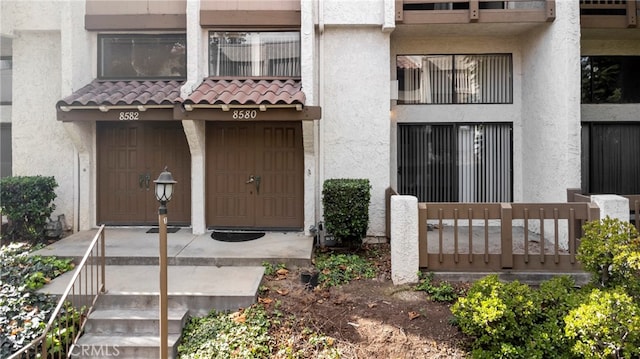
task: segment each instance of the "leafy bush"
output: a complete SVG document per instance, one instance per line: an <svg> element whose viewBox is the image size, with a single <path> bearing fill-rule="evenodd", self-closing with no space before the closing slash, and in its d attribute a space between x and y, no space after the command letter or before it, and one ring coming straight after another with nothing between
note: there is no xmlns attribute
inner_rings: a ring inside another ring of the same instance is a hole
<svg viewBox="0 0 640 359"><path fill-rule="evenodd" d="M370 184L368 179L327 179L324 183L322 192L325 224L327 232L332 235L338 241L355 247L361 245L362 239L366 234L369 222Z"/></svg>
<svg viewBox="0 0 640 359"><path fill-rule="evenodd" d="M600 286L605 287L624 286L629 293L640 297L640 238L635 227L628 222L607 217L599 221L590 221L584 227L584 233L578 251L578 258L586 270L594 274L594 278Z"/></svg>
<svg viewBox="0 0 640 359"><path fill-rule="evenodd" d="M51 257L29 256L30 246L24 243L14 243L0 248L0 357L5 358L42 334L50 312L55 308L56 300L36 290L47 282L67 270L74 268L69 260Z"/></svg>
<svg viewBox="0 0 640 359"><path fill-rule="evenodd" d="M349 283L350 281L362 278L373 278L376 274L376 269L374 265L365 259L355 254L326 254L320 255L316 258L316 266L319 271L319 282L326 287L336 286Z"/></svg>
<svg viewBox="0 0 640 359"><path fill-rule="evenodd" d="M415 291L424 291L429 295L432 300L439 302L453 302L458 296L458 294L450 283L446 282L434 283L434 274L432 273L425 274L424 272L418 272L419 279L419 283L415 287Z"/></svg>
<svg viewBox="0 0 640 359"><path fill-rule="evenodd" d="M460 298L452 307L455 322L464 333L475 338L472 352L473 358L571 358L571 353L562 332L563 324L562 320L575 301L573 294L573 281L565 277L556 278L542 284L541 289L537 291L517 281L505 283L499 281L497 275L490 275L473 284L464 298Z"/></svg>
<svg viewBox="0 0 640 359"><path fill-rule="evenodd" d="M56 197L54 190L58 185L53 177L32 176L26 177L18 177L7 177L0 180L0 210L9 220L9 225L7 233L10 239L13 240L36 242L42 239L45 226L49 217L56 207L52 202Z"/></svg>
<svg viewBox="0 0 640 359"><path fill-rule="evenodd" d="M586 301L578 307L572 310L565 318L566 326L565 330L566 336L575 341L571 350L582 358L640 358L640 306L624 290L619 288L602 291L596 288L592 290Z"/></svg>

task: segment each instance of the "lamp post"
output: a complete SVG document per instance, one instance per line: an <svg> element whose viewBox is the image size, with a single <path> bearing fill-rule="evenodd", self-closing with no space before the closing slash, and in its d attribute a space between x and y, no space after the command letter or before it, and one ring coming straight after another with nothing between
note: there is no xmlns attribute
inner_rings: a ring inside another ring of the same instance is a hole
<svg viewBox="0 0 640 359"><path fill-rule="evenodd" d="M159 324L160 346L160 359L168 359L168 311L167 298L168 296L167 279L167 209L166 204L171 200L173 193L173 186L177 183L173 178L166 166L159 176L157 180L154 180L156 198L160 203L159 212L159 232L160 242L159 246L160 292L159 296L160 318Z"/></svg>

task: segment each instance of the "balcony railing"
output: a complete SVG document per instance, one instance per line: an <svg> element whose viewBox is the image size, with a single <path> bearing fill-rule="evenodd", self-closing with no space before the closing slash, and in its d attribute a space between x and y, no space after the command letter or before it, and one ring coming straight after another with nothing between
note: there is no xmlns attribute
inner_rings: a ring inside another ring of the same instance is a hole
<svg viewBox="0 0 640 359"><path fill-rule="evenodd" d="M637 27L637 10L638 4L636 0L580 0L581 28L633 28Z"/></svg>
<svg viewBox="0 0 640 359"><path fill-rule="evenodd" d="M401 24L452 24L475 23L528 23L549 22L555 20L555 0L513 0L509 1L473 0L396 0L396 23Z"/></svg>

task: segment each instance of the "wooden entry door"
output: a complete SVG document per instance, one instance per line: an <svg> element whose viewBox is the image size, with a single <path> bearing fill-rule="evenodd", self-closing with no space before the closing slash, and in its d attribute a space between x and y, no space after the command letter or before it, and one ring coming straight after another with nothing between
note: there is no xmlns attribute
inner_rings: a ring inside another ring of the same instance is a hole
<svg viewBox="0 0 640 359"><path fill-rule="evenodd" d="M267 122L263 123L225 122L210 122L207 127L207 206L207 225L214 228L297 229L303 228L303 183L303 160L302 127L300 122Z"/></svg>
<svg viewBox="0 0 640 359"><path fill-rule="evenodd" d="M191 200L191 167L190 154L185 134L179 122L97 122L98 200L97 212L98 222L113 225L157 225L159 204L155 198L153 182L166 165L177 183L172 201L167 205L169 223L176 225L188 225L191 220L190 208Z"/></svg>

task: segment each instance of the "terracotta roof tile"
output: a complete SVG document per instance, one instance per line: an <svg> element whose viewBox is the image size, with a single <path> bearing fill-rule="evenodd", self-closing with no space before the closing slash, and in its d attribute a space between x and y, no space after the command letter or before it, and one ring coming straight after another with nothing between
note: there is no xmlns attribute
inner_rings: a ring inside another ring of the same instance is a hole
<svg viewBox="0 0 640 359"><path fill-rule="evenodd" d="M179 81L101 81L95 80L70 95L57 102L57 107L64 106L97 106L104 105L108 106L121 105L171 105L180 101L180 89L183 83Z"/></svg>
<svg viewBox="0 0 640 359"><path fill-rule="evenodd" d="M301 82L297 80L229 80L205 79L205 81L197 87L189 97L183 101L186 104L218 104L222 105L239 104L243 105L248 104L285 104L289 105L294 104L304 104L305 100L305 96L302 90Z"/></svg>

